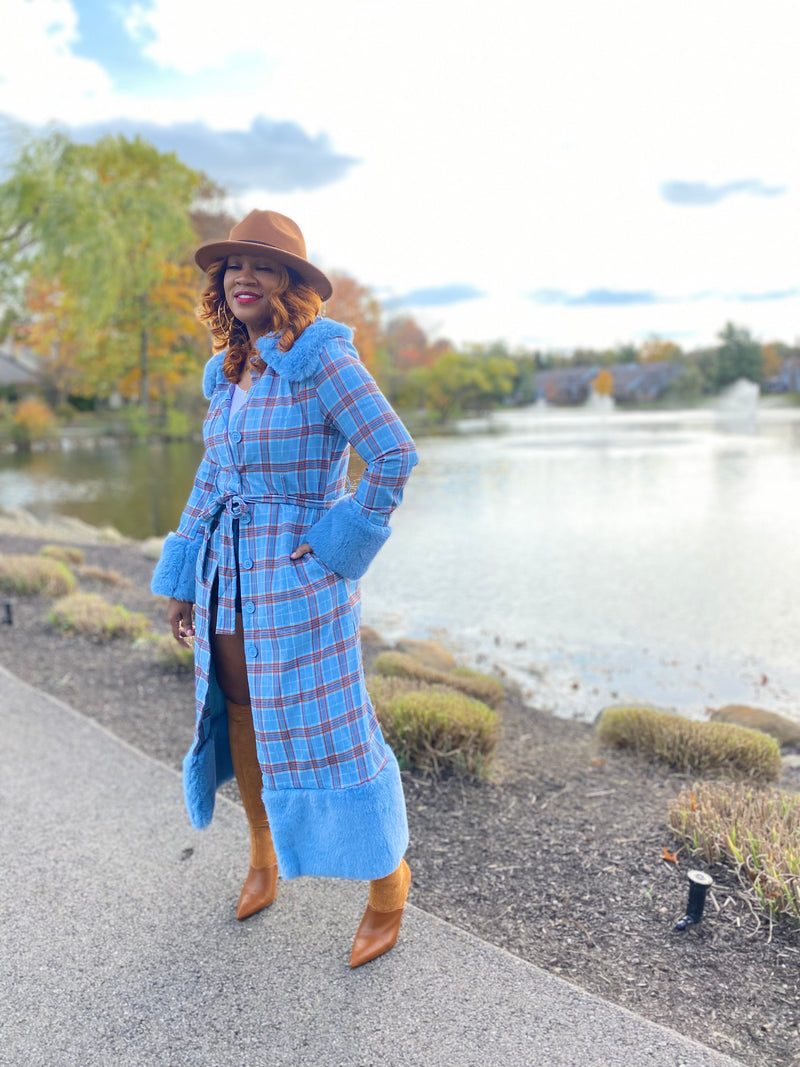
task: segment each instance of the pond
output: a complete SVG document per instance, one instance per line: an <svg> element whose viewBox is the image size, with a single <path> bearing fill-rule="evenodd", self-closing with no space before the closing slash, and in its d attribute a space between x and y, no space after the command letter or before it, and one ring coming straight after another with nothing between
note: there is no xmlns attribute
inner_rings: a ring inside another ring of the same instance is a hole
<svg viewBox="0 0 800 1067"><path fill-rule="evenodd" d="M393 522L393 535L363 581L364 619L388 637L442 635L470 662L498 668L520 682L533 704L590 720L608 703L637 699L702 717L707 706L736 702L757 704L800 717L796 642L800 627L800 571L797 546L800 526L800 411L762 403L756 409L637 413L587 408L568 412L530 408L502 413L453 437L419 439L420 461ZM0 502L6 507L24 507L41 517L54 510L97 524L110 523L133 537L162 534L175 526L200 457L199 444L182 443L123 446L109 442L95 448L0 457Z"/></svg>

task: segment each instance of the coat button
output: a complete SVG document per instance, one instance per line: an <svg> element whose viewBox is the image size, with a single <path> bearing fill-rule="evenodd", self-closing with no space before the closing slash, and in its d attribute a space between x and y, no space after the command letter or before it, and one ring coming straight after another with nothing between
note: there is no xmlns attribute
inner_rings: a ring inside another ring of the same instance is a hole
<svg viewBox="0 0 800 1067"><path fill-rule="evenodd" d="M258 655L258 646L255 644L249 644L247 647L247 659L256 659Z"/></svg>
<svg viewBox="0 0 800 1067"><path fill-rule="evenodd" d="M239 518L240 525L247 525L251 523L252 517L249 513L245 512L246 513L241 514Z"/></svg>
<svg viewBox="0 0 800 1067"><path fill-rule="evenodd" d="M255 613L256 609L256 604L252 601L245 601L243 605L244 610L248 613L251 614Z"/></svg>
<svg viewBox="0 0 800 1067"><path fill-rule="evenodd" d="M235 431L229 434L229 440L234 443L239 443L242 438L241 432Z"/></svg>
<svg viewBox="0 0 800 1067"><path fill-rule="evenodd" d="M242 568L247 570L252 569L253 565L253 560L248 557L241 560L241 564L240 564Z"/></svg>

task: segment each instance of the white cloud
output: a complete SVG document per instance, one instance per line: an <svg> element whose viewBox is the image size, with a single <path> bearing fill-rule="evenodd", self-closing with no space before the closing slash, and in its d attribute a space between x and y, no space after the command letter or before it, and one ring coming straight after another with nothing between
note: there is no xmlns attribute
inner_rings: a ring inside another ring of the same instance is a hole
<svg viewBox="0 0 800 1067"><path fill-rule="evenodd" d="M73 55L71 49L77 38L77 17L70 0L25 0L14 4L13 21L9 10L0 39L0 113L10 113L23 122L34 123L46 122L54 118L84 113L96 99L110 92L110 77L96 62Z"/></svg>

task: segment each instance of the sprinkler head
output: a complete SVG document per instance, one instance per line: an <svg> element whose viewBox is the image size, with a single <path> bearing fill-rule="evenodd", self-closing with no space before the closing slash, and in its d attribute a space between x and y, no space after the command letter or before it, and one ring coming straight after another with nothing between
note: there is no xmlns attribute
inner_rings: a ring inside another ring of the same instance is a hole
<svg viewBox="0 0 800 1067"><path fill-rule="evenodd" d="M686 915L675 924L674 931L682 931L700 922L702 918L706 896L709 888L713 883L711 876L704 872L696 870L690 870L687 875L689 883L689 895Z"/></svg>

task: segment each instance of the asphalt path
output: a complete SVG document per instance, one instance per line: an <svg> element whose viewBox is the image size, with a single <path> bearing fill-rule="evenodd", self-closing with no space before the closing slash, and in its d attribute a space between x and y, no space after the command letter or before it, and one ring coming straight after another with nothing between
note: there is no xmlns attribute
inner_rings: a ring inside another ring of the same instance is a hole
<svg viewBox="0 0 800 1067"><path fill-rule="evenodd" d="M246 868L244 815L238 806L220 797L212 827L193 832L183 809L179 776L61 703L0 668L0 855L0 1063L5 1067L79 1067L145 1065L224 1067L299 1067L303 1065L437 1067L629 1065L633 1067L723 1067L736 1061L593 996L408 904L398 944L388 955L353 971L347 966L351 942L366 900L362 883L304 878L280 883L274 906L241 924L233 911Z"/></svg>

